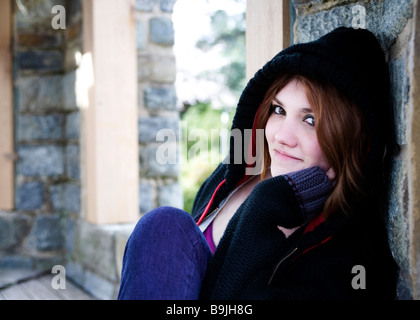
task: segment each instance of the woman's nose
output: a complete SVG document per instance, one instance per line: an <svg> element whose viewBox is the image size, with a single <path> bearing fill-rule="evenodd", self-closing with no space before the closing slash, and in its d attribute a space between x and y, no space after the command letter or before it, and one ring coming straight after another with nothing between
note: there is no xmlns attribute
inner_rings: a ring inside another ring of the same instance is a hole
<svg viewBox="0 0 420 320"><path fill-rule="evenodd" d="M291 119L290 119L285 118L282 122L278 127L274 137L277 142L277 143L291 147L291 148L296 147L298 141L297 136L296 126Z"/></svg>

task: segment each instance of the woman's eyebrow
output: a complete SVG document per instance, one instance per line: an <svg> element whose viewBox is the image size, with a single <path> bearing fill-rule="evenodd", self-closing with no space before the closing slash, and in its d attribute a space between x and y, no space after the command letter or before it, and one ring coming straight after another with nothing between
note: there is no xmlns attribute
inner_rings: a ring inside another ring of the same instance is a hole
<svg viewBox="0 0 420 320"><path fill-rule="evenodd" d="M283 105L275 96L273 100L273 101L282 106L283 106Z"/></svg>
<svg viewBox="0 0 420 320"><path fill-rule="evenodd" d="M299 111L301 111L301 113L306 113L304 114L313 113L313 110L310 108L303 108Z"/></svg>
<svg viewBox="0 0 420 320"><path fill-rule="evenodd" d="M313 111L311 107L303 107L305 108L301 108L300 111L301 113L306 114L313 113ZM274 97L273 101L279 105L283 107L285 105L282 102L275 97Z"/></svg>

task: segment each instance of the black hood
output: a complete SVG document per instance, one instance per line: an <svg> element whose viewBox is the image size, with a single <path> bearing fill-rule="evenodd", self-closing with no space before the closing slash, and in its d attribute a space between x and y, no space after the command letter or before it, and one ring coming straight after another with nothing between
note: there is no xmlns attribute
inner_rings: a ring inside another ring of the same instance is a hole
<svg viewBox="0 0 420 320"><path fill-rule="evenodd" d="M371 137L370 148L365 168L368 175L372 175L371 180L381 172L381 165L386 147L393 139L392 115L389 96L389 74L383 51L375 36L368 30L340 27L315 41L293 45L280 52L260 69L248 83L239 100L232 125L232 130L241 131L244 136L245 129L252 129L255 116L267 90L271 84L280 74L285 73L297 74L330 82L340 91L357 104L366 117ZM233 187L245 175L246 159L240 163L235 164L231 160L226 177L227 182ZM234 138L230 140L230 159L234 159ZM243 155L247 153L248 146L245 142Z"/></svg>

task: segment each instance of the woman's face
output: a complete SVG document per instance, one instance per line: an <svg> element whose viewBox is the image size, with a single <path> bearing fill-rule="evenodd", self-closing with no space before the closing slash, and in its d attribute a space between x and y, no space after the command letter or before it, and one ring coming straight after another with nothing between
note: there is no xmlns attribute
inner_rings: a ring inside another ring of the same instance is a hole
<svg viewBox="0 0 420 320"><path fill-rule="evenodd" d="M315 166L319 167L325 171L329 171L330 167L319 145L315 127L316 121L312 108L307 99L305 90L302 84L296 81L291 81L281 90L277 94L272 103L273 107L265 128L265 136L268 144L269 152L271 159L271 175L276 176L281 175Z"/></svg>

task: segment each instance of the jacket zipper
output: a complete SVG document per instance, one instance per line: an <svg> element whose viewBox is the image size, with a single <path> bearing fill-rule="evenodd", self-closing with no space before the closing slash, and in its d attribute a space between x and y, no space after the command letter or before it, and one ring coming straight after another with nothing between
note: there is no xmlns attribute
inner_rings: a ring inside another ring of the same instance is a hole
<svg viewBox="0 0 420 320"><path fill-rule="evenodd" d="M271 285L271 283L275 275L278 270L278 269L282 263L292 255L298 250L298 247L296 247L280 260L278 264L276 266L268 282L268 285Z"/></svg>
<svg viewBox="0 0 420 320"><path fill-rule="evenodd" d="M216 207L211 213L206 216L206 220L207 219L213 216L219 209L219 207Z"/></svg>

